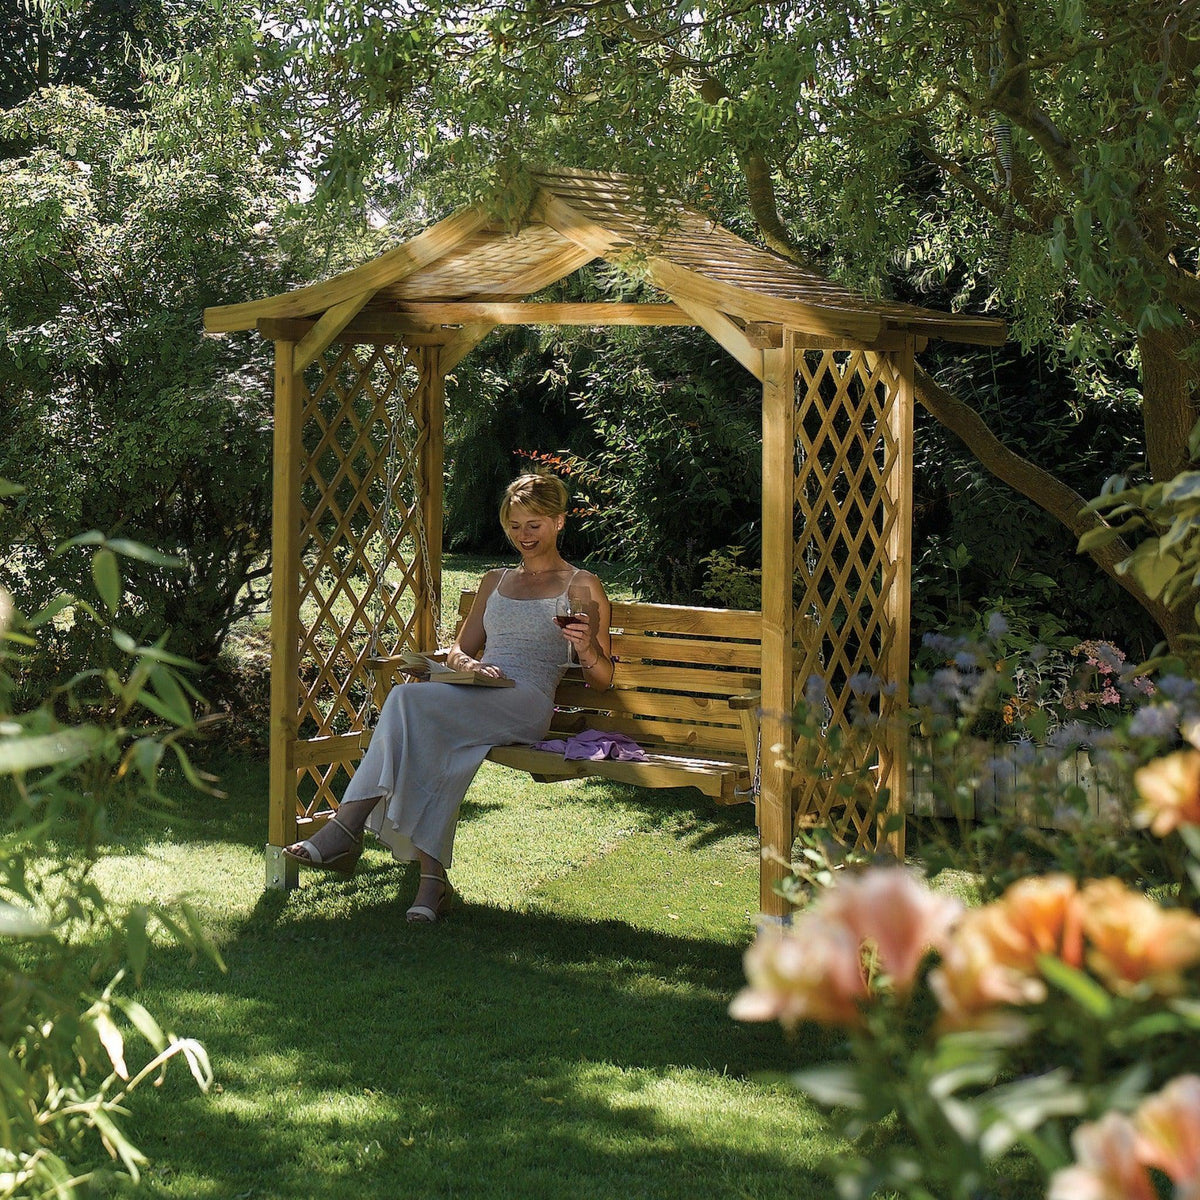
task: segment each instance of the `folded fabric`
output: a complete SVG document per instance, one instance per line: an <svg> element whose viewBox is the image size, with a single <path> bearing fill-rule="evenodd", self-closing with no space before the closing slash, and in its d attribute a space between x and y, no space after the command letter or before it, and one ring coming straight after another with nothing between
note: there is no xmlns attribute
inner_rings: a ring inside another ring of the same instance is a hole
<svg viewBox="0 0 1200 1200"><path fill-rule="evenodd" d="M630 761L647 761L647 756L640 746L625 734L595 730L586 730L567 739L551 739L534 743L532 748L561 754L568 760L595 760L608 759Z"/></svg>

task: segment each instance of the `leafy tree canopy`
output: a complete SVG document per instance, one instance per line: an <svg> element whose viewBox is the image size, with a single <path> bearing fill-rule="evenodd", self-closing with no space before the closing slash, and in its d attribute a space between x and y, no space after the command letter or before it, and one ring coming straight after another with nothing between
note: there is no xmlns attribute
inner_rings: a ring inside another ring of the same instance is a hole
<svg viewBox="0 0 1200 1200"><path fill-rule="evenodd" d="M1200 282L1197 277L1200 100L1195 75L1200 59L1197 0L919 0L757 3L723 0L679 7L654 0L549 0L522 4L378 3L367 0L313 1L306 12L268 5L232 55L257 82L262 124L289 139L331 196L362 197L389 213L400 196L422 195L429 216L505 183L513 211L521 208L523 162L550 162L630 172L707 206L789 258L810 262L866 290L1004 313L1020 341L1076 364L1080 402L1112 403L1125 369L1140 372L1146 460L1155 479L1180 470L1197 409ZM994 472L1078 534L1095 523L1077 491L1007 450L979 415L925 372L918 372L918 396ZM1135 577L1123 576L1124 586L1169 630L1174 620ZM1091 552L1109 574L1131 548L1119 540Z"/></svg>

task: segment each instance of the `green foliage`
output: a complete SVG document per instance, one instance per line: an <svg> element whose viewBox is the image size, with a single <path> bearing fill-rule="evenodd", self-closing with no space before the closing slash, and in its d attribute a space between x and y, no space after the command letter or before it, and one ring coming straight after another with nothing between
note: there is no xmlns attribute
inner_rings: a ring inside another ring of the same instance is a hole
<svg viewBox="0 0 1200 1200"><path fill-rule="evenodd" d="M1076 552L1075 539L1060 523L994 479L963 446L924 411L918 409L915 435L913 615L914 632L954 630L981 635L991 612L1000 610L1009 622L1010 638L1024 632L1027 650L1036 644L1066 650L1082 638L1105 639L1143 658L1160 635L1148 617L1134 608L1119 586ZM1138 457L1143 424L1130 376L1097 385L1089 399L1072 393L1072 375L1046 361L1046 355L1007 350L938 352L940 379L1003 434L1006 445L1084 495L1093 494L1113 464Z"/></svg>
<svg viewBox="0 0 1200 1200"><path fill-rule="evenodd" d="M750 610L759 610L762 606L762 568L752 568L740 560L745 548L738 546L730 546L714 551L700 560L700 565L706 568L706 578L701 590L701 595L705 602L720 607Z"/></svg>
<svg viewBox="0 0 1200 1200"><path fill-rule="evenodd" d="M130 564L122 622L138 635L169 627L181 652L205 660L214 653L234 619L258 598L244 585L264 577L270 495L271 374L265 346L257 339L204 337L199 320L202 307L280 289L287 283L286 263L265 236L266 222L278 219L284 199L279 182L248 147L205 135L169 78L146 85L147 112L129 113L105 107L80 88L46 90L0 116L0 136L21 145L0 176L0 236L10 248L0 264L0 386L6 397L6 429L0 444L0 471L26 485L10 516L18 534L0 561L0 578L31 609L40 608L80 574L80 555L52 551L71 532L91 522L164 549L183 560L182 572L139 560ZM67 665L94 657L98 631L85 622L51 629L46 651Z"/></svg>
<svg viewBox="0 0 1200 1200"><path fill-rule="evenodd" d="M159 1080L170 1058L182 1055L201 1089L213 1078L202 1045L165 1030L125 986L141 982L153 940L163 935L219 959L188 904L150 900L114 904L96 880L96 866L112 823L132 809L159 810L166 802L157 788L161 762L169 752L197 785L203 785L180 740L194 731L189 663L164 649L164 639L142 645L116 623L124 601L121 562L150 562L167 568L171 561L137 543L93 534L79 540L91 550L95 599L62 595L32 617L15 611L10 596L0 587L0 967L6 980L0 1022L0 1194L6 1196L89 1195L107 1154L116 1172L137 1179L146 1159L125 1127L128 1094L145 1080ZM84 669L33 707L14 709L14 667L34 653L54 624L71 620L92 625L117 650L109 662Z"/></svg>
<svg viewBox="0 0 1200 1200"><path fill-rule="evenodd" d="M637 593L664 602L694 601L702 592L705 555L732 543L757 539L761 457L758 438L760 402L758 385L704 335L673 330L647 331L633 329L601 335L583 333L565 341L554 385L573 400L586 418L593 443L586 456L568 462L566 469L591 508L583 524L602 552L633 570Z"/></svg>
<svg viewBox="0 0 1200 1200"><path fill-rule="evenodd" d="M1135 542L1132 552L1118 565L1118 570L1135 578L1152 598L1159 599L1170 608L1190 609L1189 628L1179 635L1171 649L1184 655L1193 666L1200 660L1200 533L1200 471L1191 468L1166 481L1151 482L1139 469L1136 474L1111 476L1087 509L1099 513L1107 524L1084 534L1079 540L1080 551L1110 544L1120 538ZM1200 450L1200 423L1193 428L1188 446L1194 463Z"/></svg>
<svg viewBox="0 0 1200 1200"><path fill-rule="evenodd" d="M546 388L544 380L554 364L554 345L545 333L527 328L514 328L495 332L457 368L447 385L447 473L445 497L448 548L507 553L512 551L500 528L498 510L503 491L515 475L531 466L528 452L580 451L589 444L580 416L560 389ZM568 558L590 550L589 538L582 537L574 514L562 546Z"/></svg>
<svg viewBox="0 0 1200 1200"><path fill-rule="evenodd" d="M212 31L203 9L167 0L0 0L0 45L6 49L0 57L0 108L10 107L42 88L69 85L87 86L103 101L122 107L135 107L138 89L146 80L141 55L148 52L162 55L200 41Z"/></svg>

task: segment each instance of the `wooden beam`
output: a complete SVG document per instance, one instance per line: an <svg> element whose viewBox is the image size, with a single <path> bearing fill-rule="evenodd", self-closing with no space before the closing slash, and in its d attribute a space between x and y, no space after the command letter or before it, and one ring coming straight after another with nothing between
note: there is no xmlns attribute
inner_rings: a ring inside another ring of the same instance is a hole
<svg viewBox="0 0 1200 1200"><path fill-rule="evenodd" d="M276 343L273 472L270 715L269 730L269 844L280 848L295 840L297 813L297 778L291 757L298 733L299 667L300 465L303 382L293 369L294 343L283 341Z"/></svg>
<svg viewBox="0 0 1200 1200"><path fill-rule="evenodd" d="M483 322L500 325L575 325L580 326L639 325L651 326L670 325L691 325L695 323L683 309L674 304L648 304L608 302L586 303L499 302L403 302L397 305L397 314L425 323L460 324Z"/></svg>
<svg viewBox="0 0 1200 1200"><path fill-rule="evenodd" d="M878 314L866 311L838 309L781 298L718 281L698 271L684 268L660 256L651 255L639 266L655 285L672 296L676 303L688 299L749 321L776 321L805 332L873 341L883 329L883 319ZM588 249L595 255L619 264L634 247L576 210L565 200L543 190L533 204L537 217L560 233Z"/></svg>
<svg viewBox="0 0 1200 1200"><path fill-rule="evenodd" d="M739 327L724 314L716 310L687 299L680 298L677 302L681 310L688 314L744 367L759 380L763 381L763 352L752 344Z"/></svg>
<svg viewBox="0 0 1200 1200"><path fill-rule="evenodd" d="M421 385L418 402L426 433L419 455L417 470L418 502L420 506L428 553L428 563L420 559L418 573L418 615L417 634L419 646L430 651L439 645L438 615L433 610L433 598L437 597L440 609L442 590L442 558L444 506L445 388L440 348L429 347L418 351Z"/></svg>
<svg viewBox="0 0 1200 1200"><path fill-rule="evenodd" d="M790 722L794 698L794 614L793 603L795 411L794 334L786 330L782 348L763 350L762 573L762 766L757 818L763 855L760 873L760 910L771 917L784 917L789 907L775 889L788 873L794 832L792 779L774 746L790 749L795 741Z"/></svg>
<svg viewBox="0 0 1200 1200"><path fill-rule="evenodd" d="M374 295L374 291L369 290L360 293L328 309L316 322L295 347L294 370L299 374L327 348Z"/></svg>
<svg viewBox="0 0 1200 1200"><path fill-rule="evenodd" d="M260 317L290 317L311 316L325 311L366 290L374 291L399 281L448 254L483 227L487 218L481 207L474 207L459 212L439 222L409 241L364 264L325 281L282 294L244 303L206 308L204 314L204 326L210 332L228 332L253 328Z"/></svg>
<svg viewBox="0 0 1200 1200"><path fill-rule="evenodd" d="M744 333L750 344L760 349L777 348L782 347L783 327L777 323L763 322L746 322L744 329Z"/></svg>
<svg viewBox="0 0 1200 1200"><path fill-rule="evenodd" d="M892 714L903 714L908 708L909 689L912 555L914 510L913 491L914 457L914 344L910 337L906 348L889 356L895 372L897 392L888 411L888 424L898 461L887 482L898 511L888 541L887 555L894 566L893 584L884 602L889 608L895 632L888 669L890 682L896 688L889 701ZM888 814L903 816L907 810L909 740L905 726L893 719L886 735L891 740L892 762L888 776L878 782L889 789ZM902 822L899 829L886 837L886 845L899 863L905 860L905 828ZM868 364L873 369L875 356L868 355Z"/></svg>
<svg viewBox="0 0 1200 1200"><path fill-rule="evenodd" d="M464 357L488 335L495 326L488 324L464 325L444 346L439 356L439 368L443 376L453 369Z"/></svg>

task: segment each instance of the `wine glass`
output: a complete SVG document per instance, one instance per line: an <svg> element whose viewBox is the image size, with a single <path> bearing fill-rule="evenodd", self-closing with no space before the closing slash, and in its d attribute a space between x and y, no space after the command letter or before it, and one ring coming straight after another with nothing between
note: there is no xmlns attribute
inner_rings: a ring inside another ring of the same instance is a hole
<svg viewBox="0 0 1200 1200"><path fill-rule="evenodd" d="M581 617L573 609L570 598L565 592L557 598L555 606L555 620L560 627L565 629L569 626L581 623ZM575 661L573 644L568 642L568 655L567 662L571 666Z"/></svg>

